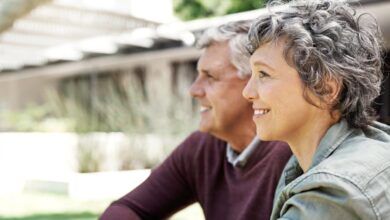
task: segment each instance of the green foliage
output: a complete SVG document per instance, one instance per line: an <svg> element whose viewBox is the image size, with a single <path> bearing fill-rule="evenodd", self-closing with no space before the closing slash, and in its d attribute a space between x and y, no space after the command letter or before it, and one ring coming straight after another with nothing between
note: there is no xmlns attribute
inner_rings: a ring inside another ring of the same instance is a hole
<svg viewBox="0 0 390 220"><path fill-rule="evenodd" d="M265 0L174 0L174 5L175 13L181 18L185 20L197 19L198 18L217 16L240 12L251 10L258 9L264 6Z"/></svg>
<svg viewBox="0 0 390 220"><path fill-rule="evenodd" d="M3 110L0 116L2 124L1 127L2 130L9 130L21 132L42 131L40 132L49 131L62 131L66 130L65 124L58 120L52 117L51 111L49 105L45 104L41 105L35 104L31 104L23 110L16 111L14 110Z"/></svg>
<svg viewBox="0 0 390 220"><path fill-rule="evenodd" d="M76 155L78 172L96 172L102 170L107 159L104 150L108 140L96 138L90 133L99 132L122 132L128 137L128 141L119 147L118 164L120 169L148 168L153 167L162 160L182 138L197 127L198 114L195 114L193 101L188 94L188 88L191 81L185 74L177 74L184 78L177 79L177 86L170 86L162 85L158 78L155 82L151 77L148 85L155 89L147 89L138 74L120 72L89 76L72 77L59 83L59 87L48 91L48 103L44 105L32 105L24 110L17 112L3 112L1 120L6 122L6 126L1 126L3 130L24 131L64 131L75 132L79 134ZM146 136L152 133L159 139L158 146L151 144L147 140ZM147 148L153 147L154 153L148 153ZM165 94L158 97L154 92Z"/></svg>
<svg viewBox="0 0 390 220"><path fill-rule="evenodd" d="M265 3L265 1L263 0L244 0L246 1L238 0L230 0L230 6L228 10L227 9L226 14L236 13L251 10L258 9L264 7Z"/></svg>
<svg viewBox="0 0 390 220"><path fill-rule="evenodd" d="M192 101L187 92L187 88L169 95L171 97L161 101L167 104L163 109L148 99L148 95L139 79L130 74L128 80L123 79L121 74L110 74L95 81L95 89L90 85L94 84L87 78L80 80L72 80L64 82L60 89L49 93L49 100L56 116L65 119L70 122L71 130L78 133L99 132L121 132L135 134L155 133L165 135L174 135L182 133L187 133L196 128L197 117L194 116L193 106Z"/></svg>
<svg viewBox="0 0 390 220"><path fill-rule="evenodd" d="M0 13L0 32L2 32L12 26L13 22L17 19L27 14L32 10L38 6L49 2L53 0L2 0L1 2Z"/></svg>
<svg viewBox="0 0 390 220"><path fill-rule="evenodd" d="M95 172L101 171L101 166L104 161L104 155L100 148L100 142L96 139L92 138L87 135L79 135L76 155L78 163L78 171L82 173Z"/></svg>
<svg viewBox="0 0 390 220"><path fill-rule="evenodd" d="M113 74L108 77L97 79L95 83L91 83L91 79L86 78L76 79L65 81L57 91L52 91L48 94L51 105L57 117L70 119L73 123L72 130L78 133L84 133L100 131L101 132L112 132L119 131L129 133L143 133L147 131L145 114L143 110L144 106L144 95L138 81L130 81L130 85L123 85L117 75Z"/></svg>
<svg viewBox="0 0 390 220"><path fill-rule="evenodd" d="M194 113L192 100L188 94L188 88L189 82L185 82L186 86L180 86L174 91L168 91L166 95L157 99L151 99L152 94L148 93L140 79L134 73L110 73L97 78L85 77L68 79L63 82L58 90L49 92L51 108L57 117L67 121L70 130L80 134L77 149L78 172L94 172L102 170L102 166L105 162L104 140L94 138L91 132L122 132L128 135L128 141L119 146L118 156L119 168L125 170L138 168L151 168L163 160L168 153L178 144L176 137L182 138L197 127L197 118ZM150 132L162 139L161 148L154 146L153 150L159 153L148 153L151 144L146 141ZM161 86L157 80L158 93L171 87Z"/></svg>
<svg viewBox="0 0 390 220"><path fill-rule="evenodd" d="M161 159L157 159L150 156L148 150L147 145L146 136L140 137L132 136L124 146L121 146L118 152L118 160L120 161L119 168L121 170L144 169L150 169L154 167L161 162Z"/></svg>
<svg viewBox="0 0 390 220"><path fill-rule="evenodd" d="M204 6L201 2L197 1L196 1L177 0L175 3L175 11L178 16L185 20L189 20L197 18L205 17L209 17L215 14L212 9L209 9Z"/></svg>

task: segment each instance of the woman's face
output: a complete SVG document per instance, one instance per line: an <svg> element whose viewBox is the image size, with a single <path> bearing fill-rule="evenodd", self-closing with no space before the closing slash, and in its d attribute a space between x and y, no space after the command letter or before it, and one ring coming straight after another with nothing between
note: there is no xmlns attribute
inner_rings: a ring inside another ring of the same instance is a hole
<svg viewBox="0 0 390 220"><path fill-rule="evenodd" d="M317 107L307 102L303 96L304 90L303 84L296 70L286 62L283 53L285 47L285 43L282 39L278 41L267 43L258 48L253 54L250 59L252 74L250 79L243 92L243 96L252 103L254 111L253 119L257 128L257 135L263 140L280 140L289 142L293 139L300 138L304 138L308 135L315 124L322 121L324 115L329 115L329 111ZM307 94L314 104L320 104L320 100L307 90Z"/></svg>

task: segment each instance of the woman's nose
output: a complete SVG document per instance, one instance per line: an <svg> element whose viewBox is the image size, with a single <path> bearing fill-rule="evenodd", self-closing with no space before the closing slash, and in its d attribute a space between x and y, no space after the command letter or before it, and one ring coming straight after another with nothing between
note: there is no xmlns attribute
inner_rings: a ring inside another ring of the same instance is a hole
<svg viewBox="0 0 390 220"><path fill-rule="evenodd" d="M251 101L257 97L258 96L254 81L252 77L249 80L242 93L243 97L249 101Z"/></svg>

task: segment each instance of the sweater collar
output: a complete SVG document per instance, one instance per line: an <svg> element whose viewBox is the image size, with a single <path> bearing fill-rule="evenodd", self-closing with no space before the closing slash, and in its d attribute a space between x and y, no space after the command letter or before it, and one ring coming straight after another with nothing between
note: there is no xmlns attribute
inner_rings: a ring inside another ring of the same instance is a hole
<svg viewBox="0 0 390 220"><path fill-rule="evenodd" d="M258 146L259 146L260 141L261 142L259 138L255 137L254 138L248 146L240 153L238 153L234 151L229 143L227 143L227 149L226 153L227 161L235 167L242 168L246 165L250 157Z"/></svg>

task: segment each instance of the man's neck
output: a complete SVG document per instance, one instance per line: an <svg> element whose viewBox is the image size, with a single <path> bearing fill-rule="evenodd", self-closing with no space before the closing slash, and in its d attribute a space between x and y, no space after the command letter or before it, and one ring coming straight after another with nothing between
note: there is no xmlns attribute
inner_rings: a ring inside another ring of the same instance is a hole
<svg viewBox="0 0 390 220"><path fill-rule="evenodd" d="M238 153L242 152L253 140L256 135L256 133L254 130L250 132L244 132L240 134L232 135L228 138L225 139L230 145L233 150Z"/></svg>

